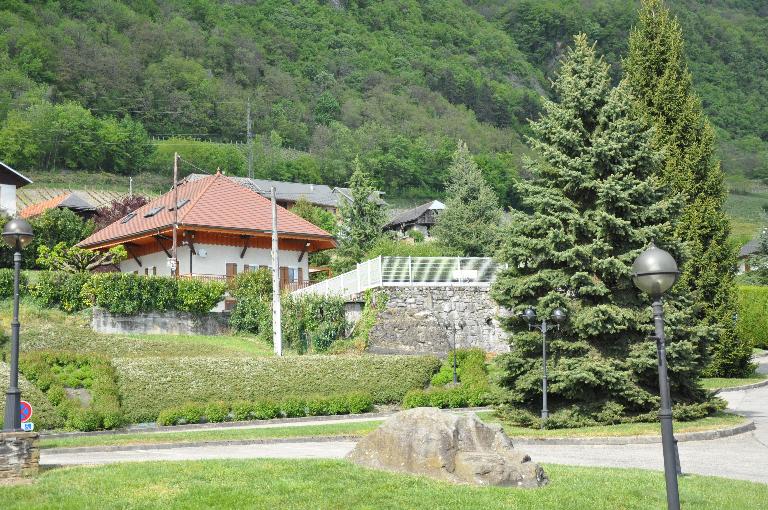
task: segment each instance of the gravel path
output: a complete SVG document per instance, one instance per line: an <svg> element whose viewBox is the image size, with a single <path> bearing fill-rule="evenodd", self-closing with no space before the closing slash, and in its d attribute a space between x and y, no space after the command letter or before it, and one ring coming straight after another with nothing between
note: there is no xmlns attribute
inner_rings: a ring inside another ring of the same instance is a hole
<svg viewBox="0 0 768 510"><path fill-rule="evenodd" d="M679 446L681 465L684 473L710 475L768 483L768 386L741 391L724 391L719 394L728 401L730 410L746 416L755 422L756 428L754 432L717 440L681 442ZM170 449L148 448L140 450L97 452L83 452L41 451L41 465L97 464L132 461L167 460L189 460L223 458L341 458L355 446L353 441L308 441L242 445L210 446L182 446ZM521 446L536 462L589 466L628 467L663 470L661 444L605 445L536 445ZM759 360L761 372L768 372L768 357Z"/></svg>

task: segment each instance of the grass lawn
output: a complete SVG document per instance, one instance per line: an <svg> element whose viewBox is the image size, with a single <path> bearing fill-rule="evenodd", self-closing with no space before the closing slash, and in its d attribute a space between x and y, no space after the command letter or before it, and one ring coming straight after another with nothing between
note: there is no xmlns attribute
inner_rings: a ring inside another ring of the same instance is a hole
<svg viewBox="0 0 768 510"><path fill-rule="evenodd" d="M545 465L551 483L542 489L528 489L458 486L419 477L368 470L342 461L316 460L257 460L129 463L104 466L54 469L42 474L34 484L0 488L0 499L5 509L48 508L66 509L111 508L185 508L374 509L488 509L649 510L666 508L663 473L630 469L587 468ZM768 485L691 475L680 479L681 506L688 509L707 510L768 508Z"/></svg>
<svg viewBox="0 0 768 510"><path fill-rule="evenodd" d="M725 206L726 211L731 220L732 228L732 232L731 237L741 244L745 243L751 239L756 235L764 221L765 212L762 206L768 206L768 193L751 192L746 194L729 193Z"/></svg>
<svg viewBox="0 0 768 510"><path fill-rule="evenodd" d="M502 423L505 431L510 437L543 438L548 437L552 438L567 437L611 437L645 435L660 435L660 426L658 422L621 424L615 425L560 429L534 429L503 423L491 411L477 413L487 423ZM687 422L676 421L674 425L676 433L692 432L716 429L735 426L748 422L746 418L730 413L719 412L714 415L698 420Z"/></svg>
<svg viewBox="0 0 768 510"><path fill-rule="evenodd" d="M283 427L278 426L266 428L205 430L147 433L136 433L72 437L42 438L40 444L41 449L67 447L101 446L166 443L187 443L191 442L286 438L352 435L363 435L367 434L379 426L383 422L378 420L369 422L349 423L332 423L320 425L314 425Z"/></svg>
<svg viewBox="0 0 768 510"><path fill-rule="evenodd" d="M767 374L756 374L752 377L748 378L703 378L701 381L701 385L706 389L711 389L728 388L758 383L765 380L768 376Z"/></svg>
<svg viewBox="0 0 768 510"><path fill-rule="evenodd" d="M241 356L248 357L273 355L271 346L254 336L228 335L215 336L155 335L112 335L96 333L89 326L90 317L87 312L68 314L59 310L43 309L29 302L24 302L20 308L21 336L24 350L57 350L83 352L92 352L113 357L132 358L136 357L195 356ZM11 308L12 304L10 300L5 300L0 303L0 326L4 332L10 331Z"/></svg>

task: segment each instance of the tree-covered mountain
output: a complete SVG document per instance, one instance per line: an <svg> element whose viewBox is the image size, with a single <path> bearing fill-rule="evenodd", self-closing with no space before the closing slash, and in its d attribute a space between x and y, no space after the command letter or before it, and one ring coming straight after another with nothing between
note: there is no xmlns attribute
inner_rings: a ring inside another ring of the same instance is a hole
<svg viewBox="0 0 768 510"><path fill-rule="evenodd" d="M22 170L102 170L124 174L167 171L174 149L200 167L246 173L245 147L208 142L245 141L248 102L252 112L257 175L337 184L347 182L356 155L387 192L398 195L426 195L441 191L456 139L464 139L504 204L515 202L510 182L523 151L528 118L536 118L558 55L573 33L584 30L608 56L617 79L629 29L636 18L636 2L629 0L424 0L329 1L97 0L22 1L0 0L0 157ZM696 87L720 133L727 169L768 176L768 12L762 0L669 0L683 24ZM174 137L170 142L148 139Z"/></svg>

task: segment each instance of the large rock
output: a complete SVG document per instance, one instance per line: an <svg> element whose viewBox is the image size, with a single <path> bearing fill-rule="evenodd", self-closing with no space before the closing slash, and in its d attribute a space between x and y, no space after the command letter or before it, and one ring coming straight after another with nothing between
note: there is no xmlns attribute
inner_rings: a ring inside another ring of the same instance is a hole
<svg viewBox="0 0 768 510"><path fill-rule="evenodd" d="M460 416L434 408L417 408L398 413L360 441L347 457L351 461L366 467L424 475L449 482L501 486L538 487L547 483L548 479L540 466L532 462L529 456L513 448L511 441L498 426L489 426L473 415Z"/></svg>

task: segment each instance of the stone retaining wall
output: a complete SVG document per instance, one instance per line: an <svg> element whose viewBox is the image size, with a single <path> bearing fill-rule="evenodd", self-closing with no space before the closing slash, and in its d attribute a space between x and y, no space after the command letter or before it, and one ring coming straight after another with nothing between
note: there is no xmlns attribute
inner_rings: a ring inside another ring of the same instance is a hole
<svg viewBox="0 0 768 510"><path fill-rule="evenodd" d="M509 351L508 335L500 326L498 317L505 312L491 299L489 287L387 287L379 290L388 295L387 307L380 315L369 336L370 351L377 353L428 354L445 355L453 347L453 334L455 330L457 348L477 347L489 352L500 353Z"/></svg>
<svg viewBox="0 0 768 510"><path fill-rule="evenodd" d="M34 432L0 432L0 480L9 479L15 479L32 476L38 473L40 453L39 448L39 434Z"/></svg>
<svg viewBox="0 0 768 510"><path fill-rule="evenodd" d="M191 335L215 335L224 334L229 331L228 323L229 317L229 312L211 312L203 315L199 315L186 312L163 312L143 313L132 315L113 314L103 309L94 308L91 323L92 329L97 332L111 334L168 334Z"/></svg>

